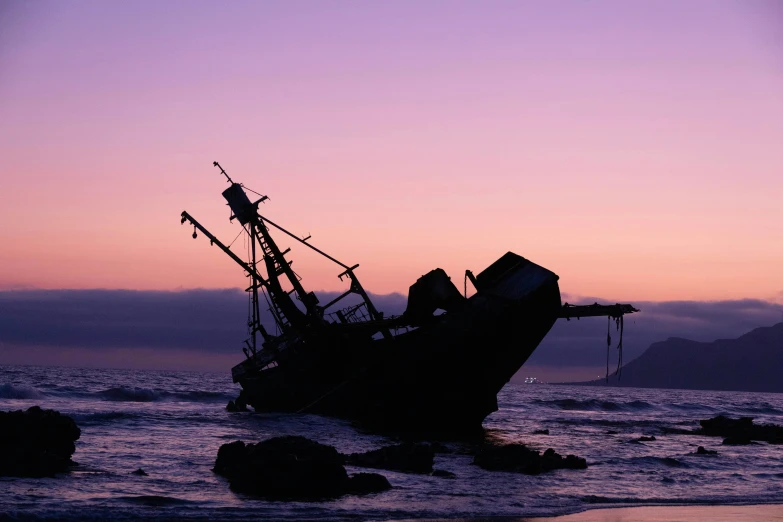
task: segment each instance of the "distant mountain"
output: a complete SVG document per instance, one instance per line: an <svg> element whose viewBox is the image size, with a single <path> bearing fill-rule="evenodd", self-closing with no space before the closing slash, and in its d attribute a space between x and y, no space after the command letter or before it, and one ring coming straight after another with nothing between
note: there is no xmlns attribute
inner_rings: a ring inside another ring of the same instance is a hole
<svg viewBox="0 0 783 522"><path fill-rule="evenodd" d="M736 339L722 339L705 343L679 338L670 338L665 341L652 344L642 355L628 363L622 370L620 381L616 376L609 376L609 386L641 387L771 392L783 392L783 322L770 327L757 328ZM577 384L592 385L605 385L605 379Z"/></svg>

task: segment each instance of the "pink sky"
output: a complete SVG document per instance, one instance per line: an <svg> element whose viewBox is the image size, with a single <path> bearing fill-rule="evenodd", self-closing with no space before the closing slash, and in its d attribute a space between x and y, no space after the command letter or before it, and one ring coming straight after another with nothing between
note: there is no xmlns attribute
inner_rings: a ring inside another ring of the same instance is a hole
<svg viewBox="0 0 783 522"><path fill-rule="evenodd" d="M460 286L465 267L479 271L509 249L559 273L565 293L629 300L776 298L783 288L783 7L774 2L681 2L123 2L3 2L0 11L0 287L164 289L243 286L241 269L178 222L185 209L227 243L238 233L219 194L226 186L210 163L217 159L235 179L271 197L263 212L345 262L362 264L358 273L367 289L380 293L402 291L429 269L442 266ZM336 268L296 249L294 266L309 289L340 289Z"/></svg>

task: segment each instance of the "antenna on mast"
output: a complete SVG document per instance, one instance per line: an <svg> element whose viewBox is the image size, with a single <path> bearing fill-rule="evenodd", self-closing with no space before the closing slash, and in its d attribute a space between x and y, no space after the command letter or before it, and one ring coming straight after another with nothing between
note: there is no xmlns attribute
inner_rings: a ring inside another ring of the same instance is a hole
<svg viewBox="0 0 783 522"><path fill-rule="evenodd" d="M222 167L217 161L213 161L213 166L215 166L219 168L221 172L226 178L228 182L233 184L233 181Z"/></svg>

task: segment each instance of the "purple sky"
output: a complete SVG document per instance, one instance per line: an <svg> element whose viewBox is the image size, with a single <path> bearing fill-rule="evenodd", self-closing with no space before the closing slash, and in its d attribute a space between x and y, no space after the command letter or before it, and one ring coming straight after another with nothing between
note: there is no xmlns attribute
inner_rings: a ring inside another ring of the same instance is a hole
<svg viewBox="0 0 783 522"><path fill-rule="evenodd" d="M783 2L696 1L286 2L5 1L0 4L0 157L0 288L165 290L240 287L245 281L232 263L178 224L184 208L227 243L236 233L219 193L225 186L210 163L218 159L234 178L271 197L263 212L348 263L359 263L363 285L377 294L401 292L430 268L441 267L458 280L468 267L477 273L510 249L558 273L565 293L630 301L782 300L783 278ZM342 290L334 267L294 248L297 269L309 290Z"/></svg>
<svg viewBox="0 0 783 522"><path fill-rule="evenodd" d="M5 173L0 181L0 220L15 225L0 231L0 285L7 287L166 289L241 286L234 266L191 241L175 217L185 207L226 241L235 235L218 193L223 187L210 163L217 158L235 178L272 197L267 213L347 261L361 263L365 285L377 292L404 291L415 278L438 265L454 275L481 269L511 249L559 273L569 293L651 299L770 298L783 288L783 242L771 239L783 236L783 38L780 2L671 2L4 2L0 8L0 145ZM339 289L333 268L296 253L307 284L314 289Z"/></svg>

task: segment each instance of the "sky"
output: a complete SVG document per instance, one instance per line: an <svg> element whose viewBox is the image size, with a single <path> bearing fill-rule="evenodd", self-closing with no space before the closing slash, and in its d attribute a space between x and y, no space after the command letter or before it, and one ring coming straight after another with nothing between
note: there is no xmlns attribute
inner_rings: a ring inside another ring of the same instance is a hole
<svg viewBox="0 0 783 522"><path fill-rule="evenodd" d="M115 289L150 291L245 287L240 269L178 221L185 209L227 244L238 234L219 193L227 186L211 163L217 159L234 179L270 197L262 212L351 266L357 262L364 287L377 294L405 293L418 276L442 266L460 287L465 268L478 272L510 249L560 274L561 289L570 295L633 302L783 300L783 21L783 3L772 1L488 1L134 2L5 0L0 13L0 289ZM294 247L295 267L308 290L343 290L337 267Z"/></svg>

